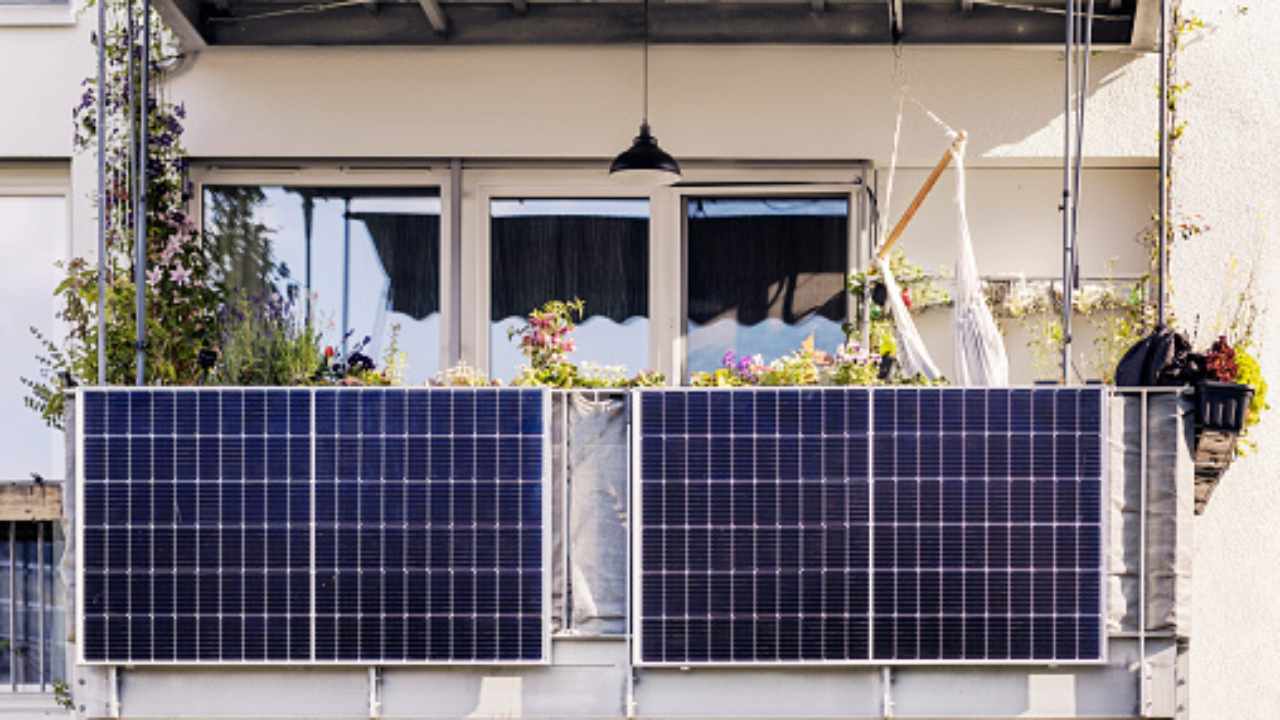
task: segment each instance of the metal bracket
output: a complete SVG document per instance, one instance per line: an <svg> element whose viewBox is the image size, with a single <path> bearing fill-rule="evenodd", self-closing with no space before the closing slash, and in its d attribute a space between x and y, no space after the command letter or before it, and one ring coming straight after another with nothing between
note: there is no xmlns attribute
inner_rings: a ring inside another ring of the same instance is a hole
<svg viewBox="0 0 1280 720"><path fill-rule="evenodd" d="M110 666L108 669L108 712L112 718L122 718L122 671L116 666Z"/></svg>
<svg viewBox="0 0 1280 720"><path fill-rule="evenodd" d="M382 718L382 668L377 666L368 667L369 695L369 718Z"/></svg>
<svg viewBox="0 0 1280 720"><path fill-rule="evenodd" d="M893 680L892 667L881 667L881 688L882 692L881 703L881 717L887 720L895 717L895 710L892 689Z"/></svg>

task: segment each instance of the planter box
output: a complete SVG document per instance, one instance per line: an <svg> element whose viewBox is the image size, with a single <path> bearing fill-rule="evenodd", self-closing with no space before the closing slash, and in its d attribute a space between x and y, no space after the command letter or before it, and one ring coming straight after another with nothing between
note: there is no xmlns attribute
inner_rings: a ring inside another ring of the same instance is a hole
<svg viewBox="0 0 1280 720"><path fill-rule="evenodd" d="M1247 412L1253 393L1253 388L1242 384L1206 381L1196 387L1196 404L1197 426L1195 458L1196 476L1196 514L1202 514L1223 475L1235 457L1238 438L1243 429Z"/></svg>

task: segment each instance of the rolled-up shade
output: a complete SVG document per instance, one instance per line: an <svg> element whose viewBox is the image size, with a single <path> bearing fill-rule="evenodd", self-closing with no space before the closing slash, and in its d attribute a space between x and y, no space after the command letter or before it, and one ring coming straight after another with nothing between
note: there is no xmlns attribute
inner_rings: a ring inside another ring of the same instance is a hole
<svg viewBox="0 0 1280 720"><path fill-rule="evenodd" d="M595 215L521 215L509 217L494 217L491 221L491 319L496 321L515 316L524 316L550 299L584 299L586 317L602 316L621 323L632 317L648 315L648 222L647 218Z"/></svg>
<svg viewBox="0 0 1280 720"><path fill-rule="evenodd" d="M368 230L378 257L390 280L389 294L391 310L419 320L440 311L439 254L440 219L438 215L352 212L349 218L362 222Z"/></svg>

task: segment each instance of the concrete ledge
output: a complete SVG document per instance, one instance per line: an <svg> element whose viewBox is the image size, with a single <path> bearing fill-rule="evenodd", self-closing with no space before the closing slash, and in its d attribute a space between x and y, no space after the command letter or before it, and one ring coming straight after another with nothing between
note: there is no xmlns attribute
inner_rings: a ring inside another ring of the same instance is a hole
<svg viewBox="0 0 1280 720"><path fill-rule="evenodd" d="M14 482L0 485L0 521L55 521L62 519L62 484L40 484L29 482Z"/></svg>

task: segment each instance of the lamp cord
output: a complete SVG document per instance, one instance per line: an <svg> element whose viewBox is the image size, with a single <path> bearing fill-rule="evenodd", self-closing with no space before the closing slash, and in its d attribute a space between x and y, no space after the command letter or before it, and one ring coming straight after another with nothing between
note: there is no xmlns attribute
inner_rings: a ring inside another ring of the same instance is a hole
<svg viewBox="0 0 1280 720"><path fill-rule="evenodd" d="M642 126L648 126L648 69L649 61L648 57L649 51L649 0L643 0L643 8L642 69Z"/></svg>

